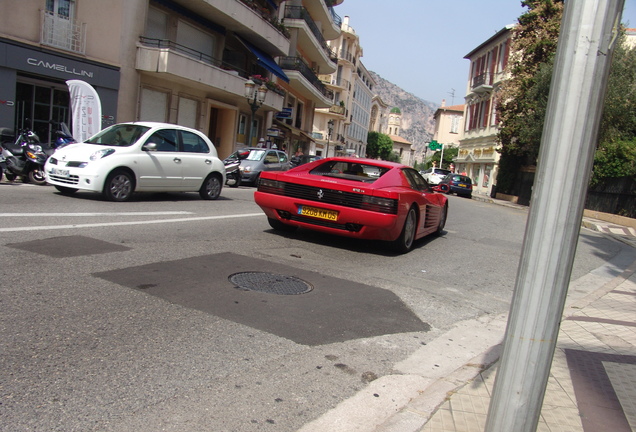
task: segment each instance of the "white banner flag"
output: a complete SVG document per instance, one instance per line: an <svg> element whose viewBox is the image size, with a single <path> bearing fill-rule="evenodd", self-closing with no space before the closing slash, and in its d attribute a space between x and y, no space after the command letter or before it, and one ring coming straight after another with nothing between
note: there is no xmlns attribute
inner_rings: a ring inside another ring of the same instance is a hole
<svg viewBox="0 0 636 432"><path fill-rule="evenodd" d="M82 142L94 135L101 130L101 122L102 118L100 98L95 89L89 84L80 80L69 80L65 82L69 86L72 115L72 132L73 136L78 142Z"/></svg>

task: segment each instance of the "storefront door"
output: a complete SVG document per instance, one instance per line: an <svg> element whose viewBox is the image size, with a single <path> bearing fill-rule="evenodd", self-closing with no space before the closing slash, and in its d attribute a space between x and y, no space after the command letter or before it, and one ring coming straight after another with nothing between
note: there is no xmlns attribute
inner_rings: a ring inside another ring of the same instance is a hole
<svg viewBox="0 0 636 432"><path fill-rule="evenodd" d="M61 84L21 80L16 83L16 108L15 129L29 127L37 134L41 142L52 142L55 138L55 132L58 128L58 123L65 122L70 128L69 119L69 95L68 88Z"/></svg>

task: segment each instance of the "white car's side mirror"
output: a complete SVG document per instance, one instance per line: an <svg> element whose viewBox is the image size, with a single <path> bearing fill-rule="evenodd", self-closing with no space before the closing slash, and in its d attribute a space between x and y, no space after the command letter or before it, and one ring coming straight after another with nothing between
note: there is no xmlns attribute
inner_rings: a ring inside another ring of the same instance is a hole
<svg viewBox="0 0 636 432"><path fill-rule="evenodd" d="M156 151L157 149L157 144L153 142L151 142L144 144L144 146L142 148L143 151Z"/></svg>

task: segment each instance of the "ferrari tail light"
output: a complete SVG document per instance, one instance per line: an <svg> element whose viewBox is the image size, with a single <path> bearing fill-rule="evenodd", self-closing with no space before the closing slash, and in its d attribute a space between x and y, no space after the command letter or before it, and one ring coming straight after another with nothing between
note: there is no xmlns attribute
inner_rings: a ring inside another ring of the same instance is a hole
<svg viewBox="0 0 636 432"><path fill-rule="evenodd" d="M361 208L363 209L378 212L392 214L397 214L398 205L398 201L395 199L379 197L365 195L362 197Z"/></svg>
<svg viewBox="0 0 636 432"><path fill-rule="evenodd" d="M284 195L285 183L270 179L261 178L258 184L258 188L256 189L260 192L263 192L278 195Z"/></svg>

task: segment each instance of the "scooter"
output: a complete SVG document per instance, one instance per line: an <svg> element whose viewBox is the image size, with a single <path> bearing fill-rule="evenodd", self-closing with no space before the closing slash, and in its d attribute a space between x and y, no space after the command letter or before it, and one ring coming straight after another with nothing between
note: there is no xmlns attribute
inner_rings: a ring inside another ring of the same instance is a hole
<svg viewBox="0 0 636 432"><path fill-rule="evenodd" d="M48 156L44 151L37 135L29 129L21 129L17 136L15 142L11 143L8 142L2 143L2 155L5 159L6 170L5 173L7 180L12 181L19 176L36 184L46 184L43 165Z"/></svg>
<svg viewBox="0 0 636 432"><path fill-rule="evenodd" d="M21 129L14 143L6 142L2 144L2 155L5 160L5 175L8 181L12 181L19 176L35 184L42 185L46 184L46 179L44 173L44 166L48 158L56 149L72 143L76 142L65 123L60 123L60 129L56 131L56 140L48 144L41 144L37 135L29 129Z"/></svg>
<svg viewBox="0 0 636 432"><path fill-rule="evenodd" d="M241 183L241 174L240 166L241 160L245 159L249 154L249 150L238 150L227 157L224 161L226 172L226 184L231 187L239 187Z"/></svg>

